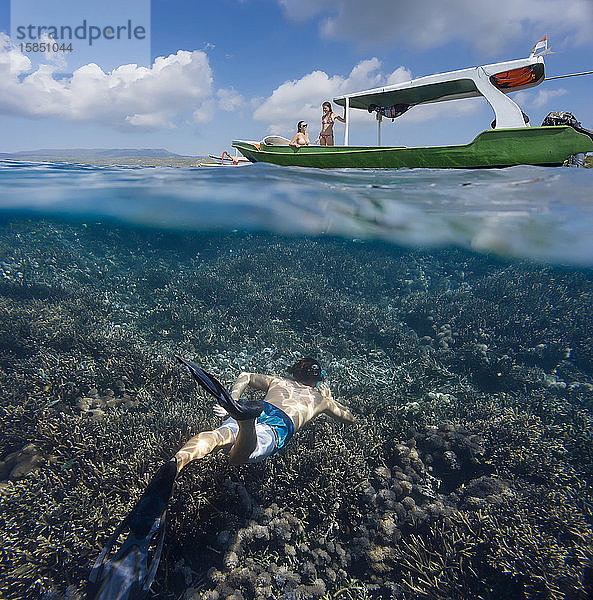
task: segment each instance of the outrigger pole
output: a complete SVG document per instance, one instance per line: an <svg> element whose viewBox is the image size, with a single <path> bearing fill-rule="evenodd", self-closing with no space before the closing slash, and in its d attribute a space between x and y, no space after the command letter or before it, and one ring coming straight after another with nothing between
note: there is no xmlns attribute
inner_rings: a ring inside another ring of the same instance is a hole
<svg viewBox="0 0 593 600"><path fill-rule="evenodd" d="M582 72L570 74L560 75L557 76L545 77L545 80L557 79L562 78L572 77L593 74L593 71L589 71L585 72Z"/></svg>

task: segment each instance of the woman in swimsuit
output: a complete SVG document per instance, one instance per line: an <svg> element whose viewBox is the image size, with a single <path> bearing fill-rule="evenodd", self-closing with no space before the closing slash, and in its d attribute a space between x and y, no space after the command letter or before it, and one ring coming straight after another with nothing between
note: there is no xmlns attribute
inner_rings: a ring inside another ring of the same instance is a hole
<svg viewBox="0 0 593 600"><path fill-rule="evenodd" d="M315 141L316 144L319 140L320 145L334 146L333 126L334 120L337 120L346 123L345 115L342 117L332 111L332 106L330 102L324 102L322 106L323 110L322 121L322 129L318 137Z"/></svg>
<svg viewBox="0 0 593 600"><path fill-rule="evenodd" d="M305 145L310 145L309 135L306 130L308 124L304 121L300 121L297 125L297 132L291 140L290 145L298 147Z"/></svg>

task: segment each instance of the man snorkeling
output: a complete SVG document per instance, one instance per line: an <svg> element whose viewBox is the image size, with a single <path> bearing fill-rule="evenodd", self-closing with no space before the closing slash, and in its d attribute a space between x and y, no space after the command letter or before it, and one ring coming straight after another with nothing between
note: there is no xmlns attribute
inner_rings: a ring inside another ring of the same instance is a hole
<svg viewBox="0 0 593 600"><path fill-rule="evenodd" d="M156 473L132 510L108 541L96 561L89 576L87 594L88 600L138 600L147 594L156 574L164 540L166 512L176 476L186 464L219 450L228 451L229 462L234 465L258 462L278 452L305 423L322 413L340 422L350 423L356 420L348 408L333 399L329 387L322 383L325 372L317 361L307 357L299 360L287 370L293 378L241 372L230 393L212 376L193 363L177 356L179 362L186 366L197 383L217 400L216 413L227 418L215 430L202 432L192 438L167 462ZM264 401L241 401L240 397L247 387L265 392ZM122 536L126 539L114 550Z"/></svg>

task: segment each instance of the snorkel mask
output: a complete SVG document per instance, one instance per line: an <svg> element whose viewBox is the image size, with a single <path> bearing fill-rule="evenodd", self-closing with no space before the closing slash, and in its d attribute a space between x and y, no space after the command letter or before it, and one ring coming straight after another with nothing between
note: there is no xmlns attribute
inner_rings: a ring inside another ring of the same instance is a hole
<svg viewBox="0 0 593 600"><path fill-rule="evenodd" d="M324 378L326 374L326 370L322 369L318 363L314 363L311 367L306 374L312 378L310 379L317 379L316 387L318 388L320 384Z"/></svg>
<svg viewBox="0 0 593 600"><path fill-rule="evenodd" d="M299 359L292 367L287 368L289 373L291 373L296 380L318 387L325 376L326 372L321 366L319 362L309 357Z"/></svg>
<svg viewBox="0 0 593 600"><path fill-rule="evenodd" d="M326 370L322 369L320 375L320 380L317 382L316 387L319 388L319 386L322 382L326 374Z"/></svg>

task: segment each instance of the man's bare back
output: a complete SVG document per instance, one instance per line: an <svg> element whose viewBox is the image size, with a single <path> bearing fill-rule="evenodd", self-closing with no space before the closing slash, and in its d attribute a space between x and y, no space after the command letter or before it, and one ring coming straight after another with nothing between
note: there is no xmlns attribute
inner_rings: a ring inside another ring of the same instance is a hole
<svg viewBox="0 0 593 600"><path fill-rule="evenodd" d="M248 387L266 392L265 401L282 410L290 417L295 426L295 431L319 414L324 413L340 422L354 422L354 417L346 407L333 399L329 387L324 384L319 384L313 387L288 378L244 372L236 379L231 394L237 401Z"/></svg>

